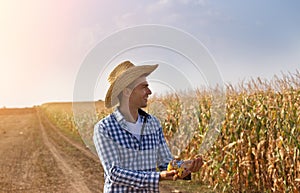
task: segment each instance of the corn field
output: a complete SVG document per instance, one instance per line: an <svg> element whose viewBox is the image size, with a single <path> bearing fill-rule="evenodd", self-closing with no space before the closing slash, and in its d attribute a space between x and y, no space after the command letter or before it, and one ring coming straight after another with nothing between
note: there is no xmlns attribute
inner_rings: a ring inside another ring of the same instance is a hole
<svg viewBox="0 0 300 193"><path fill-rule="evenodd" d="M300 192L300 74L298 71L294 74L283 75L279 78L275 76L271 81L263 80L259 78L236 86L227 85L226 92L225 113L219 126L219 134L206 152L200 152L201 144L205 139L212 116L211 107L213 103L211 91L203 90L198 90L181 97L176 94L170 94L162 96L154 96L146 110L152 113L160 119L166 139L173 153L182 159L189 159L201 153L205 162L199 173L193 174L193 181L203 184L209 184L211 188L218 192ZM88 146L92 146L91 139L93 131L93 124L111 112L97 107L96 118L82 117L81 121L74 120L70 105L67 110L58 106L51 109L51 103L41 107L51 121L55 121L57 126L66 128L75 133L79 130L81 135L89 142ZM183 107L186 101L190 102Z"/></svg>

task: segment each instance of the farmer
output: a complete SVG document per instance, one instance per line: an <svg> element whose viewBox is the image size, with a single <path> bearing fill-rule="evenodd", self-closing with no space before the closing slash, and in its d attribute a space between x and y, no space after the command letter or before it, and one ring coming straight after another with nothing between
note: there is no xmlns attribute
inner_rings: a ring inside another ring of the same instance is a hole
<svg viewBox="0 0 300 193"><path fill-rule="evenodd" d="M159 181L166 180L174 180L188 176L191 172L195 172L199 170L203 163L201 158L194 159L188 170L184 172L182 176L178 177L176 170L171 171L167 171L167 165L173 158L167 145L162 130L162 128L157 118L145 112L141 109L147 106L148 96L152 93L148 86L146 77L156 69L159 65L150 65L136 66L129 61L125 61L117 66L110 74L108 79L110 86L106 94L105 101L105 107L110 108L118 105L111 114L100 121L95 125L93 139L99 157L104 169L104 175L105 179L104 190L105 193L112 192L159 192ZM158 167L160 172L156 171Z"/></svg>

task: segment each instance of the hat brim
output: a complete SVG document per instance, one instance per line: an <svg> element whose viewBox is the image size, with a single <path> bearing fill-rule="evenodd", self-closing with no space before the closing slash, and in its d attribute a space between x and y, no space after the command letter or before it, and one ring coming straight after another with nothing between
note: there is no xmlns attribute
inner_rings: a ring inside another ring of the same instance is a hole
<svg viewBox="0 0 300 193"><path fill-rule="evenodd" d="M142 76L147 76L151 74L158 66L158 64L154 65L150 65L136 66L132 67L127 70L116 79L110 86L106 94L105 101L105 106L106 108L110 108L118 104L119 102L118 96L124 89L138 78Z"/></svg>

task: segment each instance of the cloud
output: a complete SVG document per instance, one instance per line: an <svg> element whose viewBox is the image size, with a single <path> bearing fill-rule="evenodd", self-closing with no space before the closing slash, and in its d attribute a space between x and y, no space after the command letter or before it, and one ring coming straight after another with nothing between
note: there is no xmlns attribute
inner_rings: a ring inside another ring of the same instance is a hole
<svg viewBox="0 0 300 193"><path fill-rule="evenodd" d="M155 3L147 5L145 11L146 14L154 14L163 10L164 9L166 9L168 5L168 0L160 0Z"/></svg>
<svg viewBox="0 0 300 193"><path fill-rule="evenodd" d="M138 17L137 13L133 12L127 12L121 15L119 15L114 18L114 22L118 29L119 28L125 28L130 26L133 25L139 21L139 17Z"/></svg>

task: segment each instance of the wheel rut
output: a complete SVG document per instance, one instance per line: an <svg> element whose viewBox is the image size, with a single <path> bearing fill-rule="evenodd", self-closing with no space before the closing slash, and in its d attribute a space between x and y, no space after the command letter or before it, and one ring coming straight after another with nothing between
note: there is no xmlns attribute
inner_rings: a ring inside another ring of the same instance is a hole
<svg viewBox="0 0 300 193"><path fill-rule="evenodd" d="M90 190L85 183L82 176L81 176L79 171L78 171L69 164L68 163L59 152L59 151L55 146L49 139L44 126L41 120L41 116L39 111L37 111L37 115L42 135L42 138L45 145L50 151L57 162L57 164L60 169L69 181L70 185L72 189L70 192L90 193L91 191Z"/></svg>

